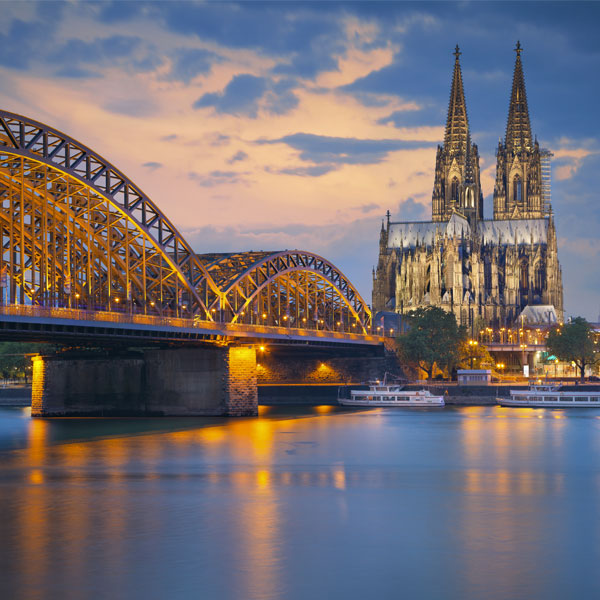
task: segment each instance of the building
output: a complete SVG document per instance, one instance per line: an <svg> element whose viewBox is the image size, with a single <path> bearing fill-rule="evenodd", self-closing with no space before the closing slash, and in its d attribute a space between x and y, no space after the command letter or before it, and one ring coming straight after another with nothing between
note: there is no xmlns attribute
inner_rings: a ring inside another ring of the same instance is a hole
<svg viewBox="0 0 600 600"><path fill-rule="evenodd" d="M561 268L558 261L556 232L550 199L550 152L541 148L532 136L521 57L522 49L518 42L505 138L497 146L496 178L493 196L493 219L484 219L478 148L471 140L459 57L460 53L457 45L444 142L437 150L432 200L432 220L427 222L392 222L388 210L387 225L382 224L378 265L373 274L373 311L394 311L402 314L419 307L438 306L455 313L458 323L473 327L479 325L502 327L516 322L527 307L543 306L549 319L563 320L563 296Z"/></svg>

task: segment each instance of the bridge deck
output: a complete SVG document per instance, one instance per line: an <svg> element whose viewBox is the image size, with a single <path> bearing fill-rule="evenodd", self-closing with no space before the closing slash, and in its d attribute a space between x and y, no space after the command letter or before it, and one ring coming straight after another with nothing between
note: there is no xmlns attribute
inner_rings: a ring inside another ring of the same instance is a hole
<svg viewBox="0 0 600 600"><path fill-rule="evenodd" d="M382 336L337 331L225 323L172 317L162 317L122 312L92 311L64 308L51 308L27 305L0 305L0 337L22 339L26 338L38 341L99 340L121 343L125 341L135 342L222 343L230 341L253 343L262 340L274 343L348 346L379 346L385 341Z"/></svg>

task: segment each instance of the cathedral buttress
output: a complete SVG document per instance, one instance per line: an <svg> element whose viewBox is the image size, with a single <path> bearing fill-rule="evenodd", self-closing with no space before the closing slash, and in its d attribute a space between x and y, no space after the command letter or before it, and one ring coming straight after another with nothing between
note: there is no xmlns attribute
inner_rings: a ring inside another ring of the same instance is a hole
<svg viewBox="0 0 600 600"><path fill-rule="evenodd" d="M437 150L434 186L432 197L432 221L448 221L455 211L461 213L472 223L483 217L483 197L480 186L480 174L478 150L477 146L471 142L468 119L459 58L460 54L458 45L455 50L455 60L444 142Z"/></svg>

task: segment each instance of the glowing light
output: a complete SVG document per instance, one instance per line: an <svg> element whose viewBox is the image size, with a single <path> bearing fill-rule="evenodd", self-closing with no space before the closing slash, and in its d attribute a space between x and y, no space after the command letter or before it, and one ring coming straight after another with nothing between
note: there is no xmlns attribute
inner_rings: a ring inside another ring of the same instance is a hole
<svg viewBox="0 0 600 600"><path fill-rule="evenodd" d="M265 351L265 346L261 345L259 348L260 351L263 352Z"/></svg>

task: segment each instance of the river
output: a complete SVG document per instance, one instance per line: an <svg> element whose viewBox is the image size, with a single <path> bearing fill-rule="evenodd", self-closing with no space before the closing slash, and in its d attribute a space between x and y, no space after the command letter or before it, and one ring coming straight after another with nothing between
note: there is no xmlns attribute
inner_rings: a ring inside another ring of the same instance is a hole
<svg viewBox="0 0 600 600"><path fill-rule="evenodd" d="M257 419L30 419L28 409L0 408L0 599L118 599L295 600L395 598L450 600L600 598L600 409L515 409L495 407L347 410L328 408L264 408Z"/></svg>

